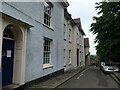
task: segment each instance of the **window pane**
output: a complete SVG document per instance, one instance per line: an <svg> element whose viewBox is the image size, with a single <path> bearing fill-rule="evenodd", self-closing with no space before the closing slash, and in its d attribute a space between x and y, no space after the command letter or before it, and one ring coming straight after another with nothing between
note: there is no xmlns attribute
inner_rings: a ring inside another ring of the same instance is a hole
<svg viewBox="0 0 120 90"><path fill-rule="evenodd" d="M45 20L47 16L45 12L44 15Z"/></svg>
<svg viewBox="0 0 120 90"><path fill-rule="evenodd" d="M3 36L4 37L10 38L14 38L14 36L11 30L6 28L4 31ZM9 26L8 25L8 27L9 27Z"/></svg>
<svg viewBox="0 0 120 90"><path fill-rule="evenodd" d="M50 47L48 47L48 51L50 51Z"/></svg>
<svg viewBox="0 0 120 90"><path fill-rule="evenodd" d="M51 5L50 5L46 2L44 2L44 14L45 12L44 17L44 24L48 25L49 26L50 26L50 22L51 14Z"/></svg>
<svg viewBox="0 0 120 90"><path fill-rule="evenodd" d="M44 50L43 61L44 59L43 64L46 64L50 63L50 45L51 41L49 40L44 40Z"/></svg>
<svg viewBox="0 0 120 90"><path fill-rule="evenodd" d="M50 58L47 58L47 62L49 65L50 61Z"/></svg>
<svg viewBox="0 0 120 90"><path fill-rule="evenodd" d="M47 59L49 56L48 51L46 54Z"/></svg>
<svg viewBox="0 0 120 90"><path fill-rule="evenodd" d="M43 64L45 64L46 58L44 56Z"/></svg>

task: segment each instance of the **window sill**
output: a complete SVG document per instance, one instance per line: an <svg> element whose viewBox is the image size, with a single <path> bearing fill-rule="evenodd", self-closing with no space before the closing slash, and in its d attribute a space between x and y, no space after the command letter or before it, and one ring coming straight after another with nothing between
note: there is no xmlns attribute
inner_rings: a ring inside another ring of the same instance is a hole
<svg viewBox="0 0 120 90"><path fill-rule="evenodd" d="M67 64L71 65L72 64L71 61Z"/></svg>
<svg viewBox="0 0 120 90"><path fill-rule="evenodd" d="M66 64L64 64L64 67L66 67Z"/></svg>
<svg viewBox="0 0 120 90"><path fill-rule="evenodd" d="M50 64L44 64L43 67L43 69L52 68L54 66Z"/></svg>
<svg viewBox="0 0 120 90"><path fill-rule="evenodd" d="M42 25L46 27L47 27L47 28L52 30L53 31L55 30L51 27L45 24Z"/></svg>

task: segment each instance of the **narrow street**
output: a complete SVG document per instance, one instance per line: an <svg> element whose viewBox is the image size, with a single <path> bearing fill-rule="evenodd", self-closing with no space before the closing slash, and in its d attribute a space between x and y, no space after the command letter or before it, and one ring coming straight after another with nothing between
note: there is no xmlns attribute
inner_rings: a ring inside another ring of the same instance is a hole
<svg viewBox="0 0 120 90"><path fill-rule="evenodd" d="M59 88L120 88L120 86L108 75L103 74L99 69L98 67L92 67L87 70L83 71L83 72L78 74L69 80L58 87Z"/></svg>

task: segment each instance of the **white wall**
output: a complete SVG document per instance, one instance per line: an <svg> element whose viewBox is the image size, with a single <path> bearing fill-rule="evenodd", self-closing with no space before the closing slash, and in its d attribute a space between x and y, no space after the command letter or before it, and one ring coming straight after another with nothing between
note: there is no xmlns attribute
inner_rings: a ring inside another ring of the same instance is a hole
<svg viewBox="0 0 120 90"><path fill-rule="evenodd" d="M64 25L66 26L65 31L64 47L65 51L65 55L64 64L65 62L64 66L65 64L64 68L66 71L73 68L77 68L77 49L79 49L79 63L78 61L79 65L79 66L84 66L85 64L84 48L84 38L83 34L79 31L79 29L77 25L74 25L74 26L70 23L69 22L67 19L66 15L64 18ZM70 28L72 32L71 43L69 41L69 30ZM71 64L69 64L69 50L71 50ZM81 65L80 64L81 61Z"/></svg>
<svg viewBox="0 0 120 90"><path fill-rule="evenodd" d="M65 29L65 33L64 44L65 55L64 62L64 70L66 71L72 68L73 66L72 61L73 63L73 51L72 47L73 41L73 28L71 24L70 22L69 24L69 19L68 21L66 15L64 18L64 25L67 26L63 29ZM69 38L69 28L71 31L71 41ZM70 54L71 60L69 60L69 59L69 50L71 50L71 56ZM70 61L71 61L71 62L70 63Z"/></svg>

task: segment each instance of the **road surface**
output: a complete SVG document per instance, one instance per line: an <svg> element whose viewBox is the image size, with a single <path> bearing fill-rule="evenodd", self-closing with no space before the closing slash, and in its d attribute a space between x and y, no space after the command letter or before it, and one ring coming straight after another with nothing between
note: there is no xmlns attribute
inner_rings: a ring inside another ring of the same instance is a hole
<svg viewBox="0 0 120 90"><path fill-rule="evenodd" d="M108 75L103 74L99 69L98 67L92 67L78 74L69 80L58 87L59 88L115 88L120 89L120 86L112 79L114 78L112 78Z"/></svg>

